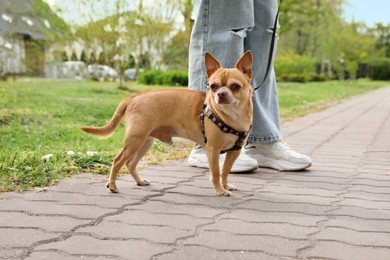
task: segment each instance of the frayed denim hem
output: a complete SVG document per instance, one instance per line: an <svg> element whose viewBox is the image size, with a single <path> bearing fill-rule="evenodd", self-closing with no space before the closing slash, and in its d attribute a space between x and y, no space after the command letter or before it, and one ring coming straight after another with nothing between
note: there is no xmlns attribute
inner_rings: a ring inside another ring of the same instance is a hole
<svg viewBox="0 0 390 260"><path fill-rule="evenodd" d="M260 137L250 136L248 139L248 143L271 143L279 141L281 141L281 137L279 136L272 136Z"/></svg>

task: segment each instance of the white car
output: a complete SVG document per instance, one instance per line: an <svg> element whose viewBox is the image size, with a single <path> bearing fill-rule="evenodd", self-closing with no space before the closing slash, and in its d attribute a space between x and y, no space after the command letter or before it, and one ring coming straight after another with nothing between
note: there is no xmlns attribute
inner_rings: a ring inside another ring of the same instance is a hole
<svg viewBox="0 0 390 260"><path fill-rule="evenodd" d="M137 70L134 68L129 68L124 71L124 79L127 81L132 81L137 79L138 73L142 73L144 71L143 68L139 68L137 74Z"/></svg>
<svg viewBox="0 0 390 260"><path fill-rule="evenodd" d="M62 77L72 79L83 79L88 77L87 67L85 63L82 61L64 61L62 67Z"/></svg>
<svg viewBox="0 0 390 260"><path fill-rule="evenodd" d="M92 79L94 79L100 81L106 81L104 80L114 81L119 78L119 76L116 70L106 65L99 65L95 64L93 65L89 65L88 67L88 71Z"/></svg>

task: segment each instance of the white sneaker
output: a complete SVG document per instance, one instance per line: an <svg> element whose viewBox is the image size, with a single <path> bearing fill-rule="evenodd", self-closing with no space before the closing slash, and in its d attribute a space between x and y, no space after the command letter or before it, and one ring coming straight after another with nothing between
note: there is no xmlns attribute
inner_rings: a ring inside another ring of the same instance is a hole
<svg viewBox="0 0 390 260"><path fill-rule="evenodd" d="M242 149L240 154L239 156L234 163L234 164L231 170L232 173L245 172L253 171L254 170L258 168L258 165L256 160L250 157L244 153L244 149ZM207 156L205 151L201 146L197 145L195 145L190 154L188 158L188 163L192 166L198 167L201 168L209 168L209 166ZM220 164L222 165L223 162L225 158L225 154L220 155Z"/></svg>
<svg viewBox="0 0 390 260"><path fill-rule="evenodd" d="M288 145L281 141L269 143L270 144L251 143L245 146L245 153L251 157L257 160L259 167L271 168L283 171L296 171L304 169L310 167L312 163L311 159L307 156L296 152L291 149Z"/></svg>

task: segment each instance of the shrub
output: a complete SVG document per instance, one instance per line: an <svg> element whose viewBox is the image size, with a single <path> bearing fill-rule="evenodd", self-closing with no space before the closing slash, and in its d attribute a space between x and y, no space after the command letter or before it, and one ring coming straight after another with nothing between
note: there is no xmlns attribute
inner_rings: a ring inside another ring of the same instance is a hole
<svg viewBox="0 0 390 260"><path fill-rule="evenodd" d="M376 80L390 80L390 58L378 58L371 60L368 64L368 75L371 79Z"/></svg>
<svg viewBox="0 0 390 260"><path fill-rule="evenodd" d="M169 70L165 71L159 70L150 70L144 72L139 75L138 80L140 83L148 85L160 85L181 86L187 86L188 84L188 73L184 71L177 71Z"/></svg>
<svg viewBox="0 0 390 260"><path fill-rule="evenodd" d="M279 57L275 60L274 67L276 72L277 78L280 81L306 82L311 79L311 74L315 71L318 60L305 56L295 55L291 54L287 54Z"/></svg>
<svg viewBox="0 0 390 260"><path fill-rule="evenodd" d="M173 74L172 78L172 82L178 85L183 86L188 86L188 72L186 71L175 71Z"/></svg>
<svg viewBox="0 0 390 260"><path fill-rule="evenodd" d="M302 82L300 83L308 82L310 79L310 75L306 73L292 73L287 76L287 81L292 82Z"/></svg>
<svg viewBox="0 0 390 260"><path fill-rule="evenodd" d="M327 77L323 74L314 74L312 75L311 76L310 82L311 81L320 82L328 80L327 79Z"/></svg>
<svg viewBox="0 0 390 260"><path fill-rule="evenodd" d="M138 77L138 81L143 84L150 85L162 85L163 73L161 70L148 70L150 71L145 71L141 73L140 74Z"/></svg>

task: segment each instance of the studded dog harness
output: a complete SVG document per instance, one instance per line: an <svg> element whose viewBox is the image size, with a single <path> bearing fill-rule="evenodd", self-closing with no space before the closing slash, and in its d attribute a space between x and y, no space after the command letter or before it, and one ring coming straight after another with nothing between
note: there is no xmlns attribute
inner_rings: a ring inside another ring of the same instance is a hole
<svg viewBox="0 0 390 260"><path fill-rule="evenodd" d="M204 140L205 145L207 143L207 139L205 131L205 127L204 120L205 116L209 118L213 123L219 127L221 131L239 136L236 142L232 148L222 151L221 150L221 154L230 151L234 151L241 150L248 135L251 131L252 127L252 124L250 127L248 131L238 131L224 123L222 120L215 115L207 104L204 104L202 110L200 114L200 125Z"/></svg>

